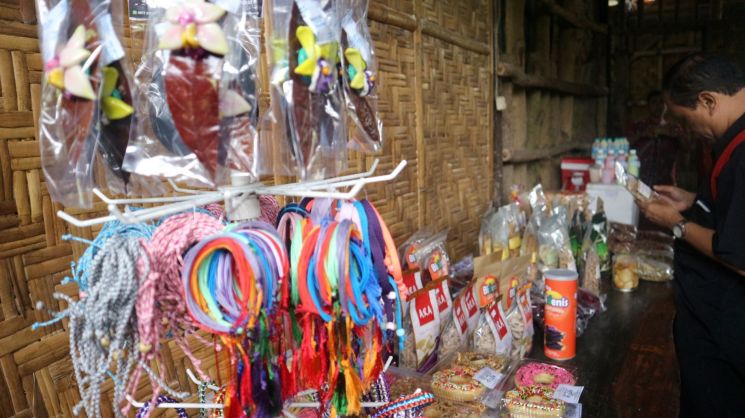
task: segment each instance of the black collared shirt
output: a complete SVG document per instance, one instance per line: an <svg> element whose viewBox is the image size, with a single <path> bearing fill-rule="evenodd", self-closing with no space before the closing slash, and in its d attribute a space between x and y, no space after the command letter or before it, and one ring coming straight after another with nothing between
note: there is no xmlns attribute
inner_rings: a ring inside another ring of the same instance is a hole
<svg viewBox="0 0 745 418"><path fill-rule="evenodd" d="M676 300L680 308L687 308L709 332L710 336L723 350L722 354L728 360L743 363L742 347L745 347L745 277L702 254L685 242L679 240L676 244L675 266L676 270ZM718 194L715 202L712 196L709 178L702 179L696 204L683 214L688 220L715 231L712 244L715 256L733 266L745 271L745 144L736 149L718 179ZM715 144L715 161L734 138L745 129L745 113L726 132Z"/></svg>

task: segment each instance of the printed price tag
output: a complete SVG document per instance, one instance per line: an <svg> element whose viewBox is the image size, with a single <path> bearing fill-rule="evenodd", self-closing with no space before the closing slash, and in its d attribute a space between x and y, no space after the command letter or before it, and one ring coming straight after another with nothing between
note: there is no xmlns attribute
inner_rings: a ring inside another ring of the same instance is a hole
<svg viewBox="0 0 745 418"><path fill-rule="evenodd" d="M489 389L493 389L503 380L504 376L502 373L496 371L489 367L485 367L480 370L474 375L474 379L482 384Z"/></svg>
<svg viewBox="0 0 745 418"><path fill-rule="evenodd" d="M553 398L559 400L572 404L576 404L578 403L584 388L583 386L575 386L563 384L559 384L553 395Z"/></svg>
<svg viewBox="0 0 745 418"><path fill-rule="evenodd" d="M147 1L143 0L129 0L128 4L129 10L129 19L135 21L139 20L140 21L147 20L149 15L149 9Z"/></svg>
<svg viewBox="0 0 745 418"><path fill-rule="evenodd" d="M566 408L564 417L567 418L582 418L582 404L566 404Z"/></svg>

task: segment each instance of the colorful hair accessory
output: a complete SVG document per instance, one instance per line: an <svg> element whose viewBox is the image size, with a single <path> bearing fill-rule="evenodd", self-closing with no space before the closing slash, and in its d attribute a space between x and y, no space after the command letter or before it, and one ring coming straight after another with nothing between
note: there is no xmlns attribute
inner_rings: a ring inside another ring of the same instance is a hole
<svg viewBox="0 0 745 418"><path fill-rule="evenodd" d="M418 391L410 395L404 395L392 402L378 409L372 416L372 418L384 418L388 417L403 418L421 417L423 409L434 402L434 394Z"/></svg>
<svg viewBox="0 0 745 418"><path fill-rule="evenodd" d="M158 396L155 401L149 401L145 402L143 406L139 409L136 415L136 418L144 418L149 416L151 408L153 404L157 407L159 405L163 403L176 403L177 401L167 396ZM175 408L176 413L179 418L188 418L188 414L187 414L185 409L181 408Z"/></svg>

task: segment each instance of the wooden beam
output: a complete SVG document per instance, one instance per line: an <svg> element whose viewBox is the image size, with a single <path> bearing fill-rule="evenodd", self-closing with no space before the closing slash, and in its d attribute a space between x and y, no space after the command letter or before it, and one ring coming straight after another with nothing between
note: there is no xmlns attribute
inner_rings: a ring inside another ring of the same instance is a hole
<svg viewBox="0 0 745 418"><path fill-rule="evenodd" d="M456 45L468 50L484 55L489 55L491 51L489 44L472 39L453 31L447 29L440 23L427 19L422 19L420 22L421 29L423 34L431 36L452 44Z"/></svg>
<svg viewBox="0 0 745 418"><path fill-rule="evenodd" d="M593 22L586 18L577 16L572 12L562 7L552 0L539 0L547 9L550 13L565 20L568 23L578 28L585 29L604 34L608 34L608 30L607 26Z"/></svg>
<svg viewBox="0 0 745 418"><path fill-rule="evenodd" d="M549 159L576 150L586 150L590 148L590 142L586 141L580 141L582 142L577 142L559 145L553 147L540 149L503 149L502 154L502 158L503 164L516 164Z"/></svg>
<svg viewBox="0 0 745 418"><path fill-rule="evenodd" d="M502 78L510 78L515 86L547 90L577 96L604 96L608 94L608 89L605 87L600 87L582 84L551 78L525 74L523 70L511 64L502 62L497 65L497 75Z"/></svg>
<svg viewBox="0 0 745 418"><path fill-rule="evenodd" d="M632 56L632 62L642 57L670 55L692 53L701 51L701 47L680 47L678 48L673 48L652 50L648 50L644 51L634 52Z"/></svg>
<svg viewBox="0 0 745 418"><path fill-rule="evenodd" d="M411 14L401 12L386 5L379 2L370 2L368 13L369 18L372 20L411 31L415 31L418 27L417 21L415 16Z"/></svg>
<svg viewBox="0 0 745 418"><path fill-rule="evenodd" d="M482 42L462 35L461 34L445 28L437 22L427 19L420 19L419 21L415 15L401 12L379 2L371 2L368 13L370 19L378 22L407 30L413 32L419 29L424 34L461 47L468 50L484 55L488 55L492 52L489 43Z"/></svg>

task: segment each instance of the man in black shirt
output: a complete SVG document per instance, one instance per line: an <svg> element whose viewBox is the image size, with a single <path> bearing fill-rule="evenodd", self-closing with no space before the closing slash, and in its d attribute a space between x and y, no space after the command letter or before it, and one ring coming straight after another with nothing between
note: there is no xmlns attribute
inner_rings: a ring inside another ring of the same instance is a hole
<svg viewBox="0 0 745 418"><path fill-rule="evenodd" d="M681 376L680 417L745 417L745 74L734 62L719 56L694 54L673 66L666 74L663 83L664 97L668 109L686 120L692 130L705 138L715 140L714 153L715 166L710 177L703 179L699 192L694 194L672 186L655 186L662 199L638 203L647 217L654 222L673 231L676 237L675 260L675 297L677 312L674 325L674 335Z"/></svg>

